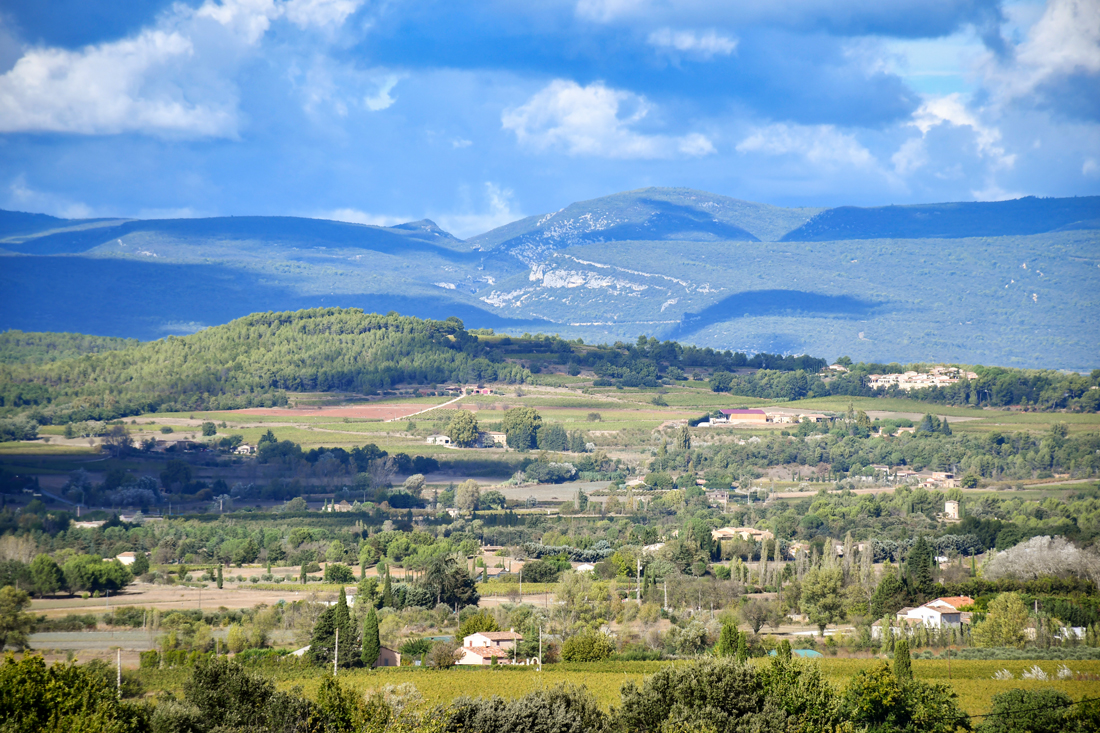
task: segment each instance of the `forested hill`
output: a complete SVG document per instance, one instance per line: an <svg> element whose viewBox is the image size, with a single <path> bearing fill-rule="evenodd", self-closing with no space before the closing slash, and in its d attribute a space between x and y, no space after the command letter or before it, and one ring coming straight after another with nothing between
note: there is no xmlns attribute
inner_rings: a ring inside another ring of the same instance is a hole
<svg viewBox="0 0 1100 733"><path fill-rule="evenodd" d="M440 321L396 315L369 314L357 309L328 309L255 314L184 337L175 337L47 363L32 357L45 350L57 350L74 340L71 334L4 334L4 362L0 362L0 414L23 413L40 424L91 419L111 419L153 411L224 409L285 403L285 392L322 391L372 394L399 384L437 385L442 383L523 382L533 378L523 362L551 359L563 364L582 364L631 387L655 387L670 365L725 369L749 366L783 370L820 370L827 362L810 357L722 352L642 338L637 345L590 347L549 336L507 337L470 333L458 317Z"/></svg>
<svg viewBox="0 0 1100 733"><path fill-rule="evenodd" d="M33 363L44 363L137 346L140 342L135 339L129 339L66 333L26 333L16 330L0 332L0 364Z"/></svg>
<svg viewBox="0 0 1100 733"><path fill-rule="evenodd" d="M467 330L457 317L438 321L331 308L256 314L185 337L172 337L149 343L103 341L71 334L0 333L0 417L17 415L41 424L88 420L111 420L146 412L236 408L285 404L287 392L339 392L369 395L398 386L488 382L519 383L537 380L541 370L589 375L591 388L656 388L689 378L704 379L712 391L767 399L790 400L829 396L905 396L930 402L963 405L1028 405L1042 409L1100 410L1100 369L1087 377L1064 373L974 366L978 379L906 394L867 387L871 373L899 373L920 365L850 363L850 372L838 376L826 369L827 360L813 357L717 351L644 336L631 343L596 346L545 335L515 337ZM67 351L74 356L49 360Z"/></svg>

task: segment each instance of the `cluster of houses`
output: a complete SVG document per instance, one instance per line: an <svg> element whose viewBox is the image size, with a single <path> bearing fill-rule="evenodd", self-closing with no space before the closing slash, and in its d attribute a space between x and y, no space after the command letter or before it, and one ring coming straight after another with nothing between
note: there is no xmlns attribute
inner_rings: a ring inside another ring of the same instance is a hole
<svg viewBox="0 0 1100 733"><path fill-rule="evenodd" d="M824 422L829 419L827 415L816 413L768 412L761 409L723 409L718 411L719 415L713 416L707 421L700 422L696 427L712 427L730 424L765 425L769 423L787 423L796 424L804 421L813 422Z"/></svg>
<svg viewBox="0 0 1100 733"><path fill-rule="evenodd" d="M961 379L976 380L979 376L975 373L954 367L936 366L926 373L907 371L901 374L874 374L868 375L868 385L872 388L887 388L895 386L899 389L907 392L916 389L924 389L934 387L944 387L958 383Z"/></svg>
<svg viewBox="0 0 1100 733"><path fill-rule="evenodd" d="M506 447L507 443L506 434L502 432L488 431L483 431L479 433L477 446L482 448L501 447ZM442 434L430 435L426 440L426 444L431 445L441 445L448 446L452 445L452 441L449 436Z"/></svg>

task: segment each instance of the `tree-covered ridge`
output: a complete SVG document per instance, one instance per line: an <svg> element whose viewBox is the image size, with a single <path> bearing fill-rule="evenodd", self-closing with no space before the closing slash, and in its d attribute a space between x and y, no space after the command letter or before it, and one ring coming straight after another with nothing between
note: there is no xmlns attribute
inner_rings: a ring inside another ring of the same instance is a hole
<svg viewBox="0 0 1100 733"><path fill-rule="evenodd" d="M135 339L114 338L72 333L35 333L13 330L0 333L0 364L41 363L57 361L85 355L117 350L137 346L140 342Z"/></svg>
<svg viewBox="0 0 1100 733"><path fill-rule="evenodd" d="M256 314L182 338L173 337L123 350L40 365L0 365L0 406L36 405L48 422L58 413L108 418L166 409L222 409L280 402L280 391L349 391L369 393L400 383L431 384L452 381L522 381L529 374L524 368L503 362L464 329L461 320L433 321L395 315L366 314L357 309L316 309L293 312Z"/></svg>

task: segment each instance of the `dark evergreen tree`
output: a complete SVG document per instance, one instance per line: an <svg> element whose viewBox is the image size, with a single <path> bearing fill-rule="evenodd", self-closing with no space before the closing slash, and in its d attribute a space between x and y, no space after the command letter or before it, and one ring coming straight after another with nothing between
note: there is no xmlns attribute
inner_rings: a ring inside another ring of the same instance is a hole
<svg viewBox="0 0 1100 733"><path fill-rule="evenodd" d="M378 620L375 608L370 606L363 626L361 660L363 665L368 668L372 667L378 659L380 654L380 644Z"/></svg>
<svg viewBox="0 0 1100 733"><path fill-rule="evenodd" d="M217 588L222 590L223 586L223 568L219 565L217 569L216 582Z"/></svg>
<svg viewBox="0 0 1100 733"><path fill-rule="evenodd" d="M908 642L903 639L896 642L894 649L894 664L893 668L894 674L898 681L903 683L912 679L911 657L910 659Z"/></svg>

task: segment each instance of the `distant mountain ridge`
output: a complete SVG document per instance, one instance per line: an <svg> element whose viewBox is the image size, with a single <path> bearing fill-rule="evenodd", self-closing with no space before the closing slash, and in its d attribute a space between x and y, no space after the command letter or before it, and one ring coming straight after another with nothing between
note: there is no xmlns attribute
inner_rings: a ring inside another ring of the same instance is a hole
<svg viewBox="0 0 1100 733"><path fill-rule="evenodd" d="M781 241L797 242L830 241L856 239L923 238L956 238L986 236L1029 235L1076 228L1095 228L1100 210L1100 196L1044 199L1031 197L1008 201L971 203L949 203L868 208L842 207L822 211L805 224L784 235Z"/></svg>
<svg viewBox="0 0 1100 733"><path fill-rule="evenodd" d="M472 328L554 333L602 341L635 338L639 333L746 352L846 354L858 359L939 360L1019 366L1094 367L1100 359L1100 324L1090 313L1100 312L1100 197L876 207L782 208L684 188L644 188L572 204L554 212L522 219L462 241L428 220L383 227L298 217L252 216L157 220L116 219L72 220L18 212L0 213L0 328L83 333L146 339L188 333L259 311L337 306L439 319L456 314Z"/></svg>

